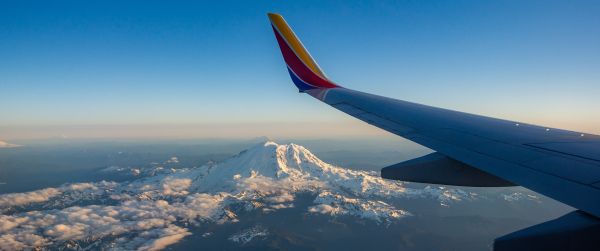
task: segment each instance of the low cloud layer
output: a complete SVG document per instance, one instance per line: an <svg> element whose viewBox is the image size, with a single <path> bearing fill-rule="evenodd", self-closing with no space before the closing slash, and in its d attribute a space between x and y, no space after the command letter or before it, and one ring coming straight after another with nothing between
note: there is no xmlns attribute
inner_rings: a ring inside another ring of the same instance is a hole
<svg viewBox="0 0 600 251"><path fill-rule="evenodd" d="M384 180L369 172L349 170L326 164L300 145L279 145L269 142L248 150L217 165L209 165L198 168L171 170L167 172L140 172L140 176L129 182L105 182L68 184L55 188L48 188L29 192L0 195L0 250L15 250L42 247L58 248L68 246L84 245L88 247L133 250L158 250L180 241L191 233L190 226L199 227L206 223L231 224L238 222L237 210L259 210L264 213L295 207L295 201L300 193L314 194L315 198L312 205L305 209L306 215L349 216L358 217L380 223L390 224L412 214L382 200L392 198L426 198L438 200L442 205L468 200L476 199L476 195L459 190L440 187L427 187L423 189L408 188L399 182ZM243 242L268 233L265 229L251 229L232 239Z"/></svg>
<svg viewBox="0 0 600 251"><path fill-rule="evenodd" d="M198 225L204 220L215 221L224 217L223 212L224 202L228 199L227 195L194 194L186 197L180 202L170 202L163 200L126 200L114 206L91 205L82 207L74 206L59 210L32 211L10 215L0 215L0 249L9 250L14 250L59 244L69 241L85 241L92 242L105 239L114 239L114 244L126 249L156 250L164 247L170 243L174 243L189 234L188 230L177 225L183 222L190 224Z"/></svg>

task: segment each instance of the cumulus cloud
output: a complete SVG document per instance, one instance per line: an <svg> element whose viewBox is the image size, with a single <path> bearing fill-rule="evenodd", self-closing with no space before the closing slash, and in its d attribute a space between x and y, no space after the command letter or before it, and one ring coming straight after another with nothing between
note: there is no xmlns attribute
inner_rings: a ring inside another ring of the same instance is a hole
<svg viewBox="0 0 600 251"><path fill-rule="evenodd" d="M277 179L256 174L246 177L237 177L234 191L203 193L195 191L202 185L194 183L191 177L198 174L191 172L140 179L122 184L109 182L67 184L58 188L49 188L26 193L0 195L0 200L11 201L12 205L23 205L48 201L53 198L52 210L22 212L9 215L0 215L0 249L27 249L39 247L55 247L66 241L79 241L109 243L111 248L150 250L158 250L177 242L191 234L181 223L187 223L198 226L207 221L220 223L237 221L237 215L227 207L240 202L249 210L260 208L265 212L294 207L295 193L300 192L317 192L332 186L318 179L291 177ZM354 215L381 221L384 217L398 218L406 213L383 203L372 203L366 200L353 199L329 193L320 193L315 202L315 206L309 208L308 212L332 215ZM90 199L114 199L115 205L68 206L73 201L80 201ZM233 239L245 242L257 236L263 235L264 231L253 231ZM65 202L67 206L57 206Z"/></svg>
<svg viewBox="0 0 600 251"><path fill-rule="evenodd" d="M187 190L190 186L192 182L192 180L188 178L179 179L167 178L163 183L162 185L163 189L163 194L166 195L170 195L179 196L186 195L189 193Z"/></svg>
<svg viewBox="0 0 600 251"><path fill-rule="evenodd" d="M294 201L295 197L295 196L287 191L284 191L274 196L268 197L267 201L274 203L282 203Z"/></svg>
<svg viewBox="0 0 600 251"><path fill-rule="evenodd" d="M191 234L187 229L172 225L168 226L168 227L160 229L155 229L148 231L143 232L137 237L133 240L130 240L127 245L133 246L137 246L137 251L151 251L160 250L165 248L170 245L178 242L186 236L191 235Z"/></svg>
<svg viewBox="0 0 600 251"><path fill-rule="evenodd" d="M270 206L270 208L274 209L278 209L293 208L294 206L294 204L290 203L288 204L275 204Z"/></svg>
<svg viewBox="0 0 600 251"><path fill-rule="evenodd" d="M339 214L340 208L336 208L330 205L324 204L320 204L313 206L309 207L309 212L314 213L324 214L335 215Z"/></svg>
<svg viewBox="0 0 600 251"><path fill-rule="evenodd" d="M49 199L59 195L63 192L59 189L53 188L47 188L30 192L22 193L12 193L8 194L0 195L0 207L20 206L32 203L36 203L48 201Z"/></svg>
<svg viewBox="0 0 600 251"><path fill-rule="evenodd" d="M58 204L64 204L80 202L87 199L94 199L100 196L106 195L108 191L115 188L120 184L113 182L101 181L103 182L91 183L79 183L67 184L57 188L48 188L22 193L9 193L0 195L0 212L4 212L8 208L26 206L32 204L48 202L54 199L64 202Z"/></svg>
<svg viewBox="0 0 600 251"><path fill-rule="evenodd" d="M82 241L91 242L108 240L113 246L125 249L158 250L178 241L190 234L188 229L177 225L183 221L199 226L203 221L224 222L237 222L237 215L226 207L235 202L245 204L253 208L264 205L257 200L267 203L270 210L274 210L293 207L294 191L307 191L311 188L324 186L319 182L296 181L288 179L277 180L259 175L241 179L238 183L236 192L190 193L192 179L169 175L155 179L143 179L121 184L110 182L68 184L57 188L42 189L31 192L0 195L0 199L7 205L24 205L49 201L54 198L50 205L58 209L22 212L9 215L0 215L0 250L28 249L39 247L60 245L66 241ZM87 198L105 198L114 200L118 203L114 205L58 206L65 202L85 200ZM183 198L183 200L170 202L161 198L165 196L169 198Z"/></svg>
<svg viewBox="0 0 600 251"><path fill-rule="evenodd" d="M209 219L216 220L222 216L222 203L225 197L218 195L197 194L189 197L184 202L170 203L164 200L146 201L128 200L116 206L93 205L82 207L71 207L60 210L34 211L13 215L0 215L0 249L4 250L32 248L55 244L71 240L85 240L92 241L119 235L136 235L132 239L125 242L114 241L127 249L157 250L176 242L190 233L187 230L176 225L177 221L199 222L196 220Z"/></svg>

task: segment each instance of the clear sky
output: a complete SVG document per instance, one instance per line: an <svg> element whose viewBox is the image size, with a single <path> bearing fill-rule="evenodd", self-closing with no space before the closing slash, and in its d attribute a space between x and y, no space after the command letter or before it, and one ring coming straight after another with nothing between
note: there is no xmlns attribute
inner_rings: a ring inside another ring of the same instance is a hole
<svg viewBox="0 0 600 251"><path fill-rule="evenodd" d="M1 1L0 9L0 139L59 137L204 137L303 136L309 137L381 134L378 129L373 129L307 96L298 94L289 77L265 13L274 11L283 15L330 78L346 87L435 106L549 126L595 133L600 131L600 1L265 1L207 1L190 1Z"/></svg>

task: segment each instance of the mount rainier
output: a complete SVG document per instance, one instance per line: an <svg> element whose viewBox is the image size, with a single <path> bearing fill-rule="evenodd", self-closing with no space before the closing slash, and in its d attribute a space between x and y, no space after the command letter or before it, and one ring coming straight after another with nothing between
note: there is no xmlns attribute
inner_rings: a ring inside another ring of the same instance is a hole
<svg viewBox="0 0 600 251"><path fill-rule="evenodd" d="M403 229L403 220L407 226L416 224L411 218L427 217L427 212L419 208L454 216L454 212L470 207L494 207L498 202L509 208L520 207L531 208L545 199L523 189L497 189L485 194L465 189L407 183L382 179L374 172L346 169L325 163L303 146L292 144L282 145L268 141L257 145L219 163L210 163L194 168L167 168L157 163L151 168L108 167L100 172L130 173L132 179L121 182L106 181L90 183L74 183L22 193L0 194L0 250L41 249L74 249L157 250L169 247L185 247L194 241L203 241L221 249L250 247L254 243L266 242L270 248L311 247L311 230L301 230L300 225L307 223L306 228L314 227L313 232L327 232L342 225L362 224L363 228L386 233L395 228ZM282 219L294 222L293 218L297 219L299 231L308 234L288 233L293 226L280 225ZM177 158L173 157L165 162L178 164Z"/></svg>

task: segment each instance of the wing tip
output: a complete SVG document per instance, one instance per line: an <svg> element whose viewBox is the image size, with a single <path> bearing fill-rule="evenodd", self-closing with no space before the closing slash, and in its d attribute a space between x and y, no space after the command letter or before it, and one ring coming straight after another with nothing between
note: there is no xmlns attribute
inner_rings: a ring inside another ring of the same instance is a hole
<svg viewBox="0 0 600 251"><path fill-rule="evenodd" d="M281 14L272 12L268 12L267 15L269 18L282 18Z"/></svg>
<svg viewBox="0 0 600 251"><path fill-rule="evenodd" d="M325 89L339 87L328 79L314 60L286 22L282 15L275 13L267 13L272 25L274 32L292 79L301 92L311 89L323 88Z"/></svg>

